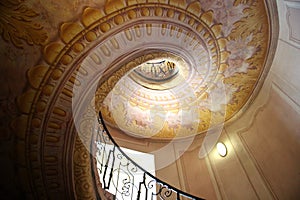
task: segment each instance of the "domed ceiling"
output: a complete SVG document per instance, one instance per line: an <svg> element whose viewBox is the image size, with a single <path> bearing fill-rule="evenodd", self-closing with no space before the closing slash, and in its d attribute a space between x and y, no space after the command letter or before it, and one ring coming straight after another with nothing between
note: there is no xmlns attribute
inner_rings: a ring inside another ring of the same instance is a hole
<svg viewBox="0 0 300 200"><path fill-rule="evenodd" d="M115 30L83 60L82 66L95 65L101 60L108 56L113 56L117 59L110 65L110 69L125 69L121 75L118 71L110 74L112 78L105 82L101 82L96 97L97 108L102 111L107 122L129 134L136 136L164 139L190 136L204 132L233 118L246 104L253 93L263 73L269 42L269 24L265 4L261 1L236 1L232 0L224 1L217 0L213 1L199 0L201 1L160 1L160 5L144 1L138 6L132 1L124 2L125 7L113 15L102 27ZM116 3L110 5L121 6L123 5ZM172 65L174 71L168 71ZM107 87L111 90L108 94Z"/></svg>
<svg viewBox="0 0 300 200"><path fill-rule="evenodd" d="M38 141L41 131L57 142L56 132L68 132L74 125L86 138L88 146L90 141L84 132L85 120L79 116L87 116L94 120L95 116L85 115L83 106L87 103L94 114L101 111L106 122L133 136L160 139L181 138L200 134L221 125L239 115L254 98L261 85L269 67L266 62L272 58L269 49L272 39L268 6L264 1L248 0L201 0L197 1L181 0L108 0L99 8L86 7L77 21L62 23L59 30L59 38L43 47L43 57L37 65L30 68L27 74L29 85L27 89L17 100L23 115L18 119L21 125L19 136L29 135L30 141ZM42 31L41 26L35 29ZM69 119L74 124L70 126Z"/></svg>

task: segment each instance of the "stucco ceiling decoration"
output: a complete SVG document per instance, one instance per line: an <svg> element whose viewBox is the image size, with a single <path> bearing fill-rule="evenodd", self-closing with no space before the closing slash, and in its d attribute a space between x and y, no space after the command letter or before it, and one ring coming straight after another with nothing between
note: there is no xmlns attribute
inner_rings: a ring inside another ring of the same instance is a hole
<svg viewBox="0 0 300 200"><path fill-rule="evenodd" d="M165 138L184 137L202 133L215 126L231 119L248 101L263 70L269 39L269 31L267 15L263 2L245 1L194 1L188 5L183 1L178 2L177 7L162 4L158 7L150 4L143 5L143 8L127 9L141 18L130 23L130 19L124 19L129 24L124 30L112 36L119 44L125 43L128 38L134 40L131 51L144 51L143 55L149 55L146 50L156 50L157 52L174 54L184 60L188 64L187 77L181 76L180 84L170 87L168 91L154 91L150 89L164 88L163 84L158 84L154 87L140 83L141 87L128 78L131 74L118 74L113 83L104 83L100 85L96 99L96 104L103 101L103 97L107 97L102 107L106 121L132 135L160 139ZM130 70L140 65L132 61L142 53L138 53L114 63L113 68L126 68ZM99 52L101 44L94 52ZM151 59L157 59L153 54ZM107 96L107 90L112 90ZM124 33L124 37L118 37Z"/></svg>
<svg viewBox="0 0 300 200"><path fill-rule="evenodd" d="M109 108L102 104L113 88L118 88L117 82L138 66L145 62L162 58L169 54L174 55L187 63L186 68L193 67L194 74L182 74L181 78L197 77L201 81L191 84L189 88L196 88L199 93L185 91L205 104L212 94L218 94L219 89L222 84L226 85L227 99L219 98L219 103L214 106L198 105L192 121L194 125L187 124L182 130L190 130L185 133L180 131L181 127L173 127L167 123L163 124L163 129L157 133L147 132L154 138L169 139L175 136L182 137L200 133L208 129L210 125L216 124L222 120L224 112L219 114L219 106L226 105L226 120L234 117L253 96L253 91L262 84L261 75L266 71L265 62L267 58L270 34L267 6L264 1L246 0L214 0L207 1L163 0L114 0L106 2L103 8L86 8L77 21L63 23L57 33L57 40L49 43L43 48L43 57L39 63L28 70L28 86L25 91L18 99L19 108L22 114L17 120L17 133L16 152L19 165L20 176L25 180L29 179L28 184L24 186L24 190L30 192L32 187L36 190L30 196L55 198L59 190L66 200L74 194L79 199L87 199L96 197L91 176L90 158L80 140L90 145L92 135L89 121L94 122L93 116L88 116L80 124L80 129L75 130L73 119L72 100L78 93L74 94L74 87L83 86L88 90L90 85L97 81L99 86L94 96L96 111L102 109L108 122L115 123ZM144 124L134 120L132 125L138 129L142 128ZM209 60L209 65L203 65L194 58L202 58L205 63ZM163 38L170 45L158 45ZM75 134L82 132L84 137L80 138ZM159 34L160 38L152 38L153 34ZM84 98L85 92L79 93ZM103 75L99 82L99 74ZM93 78L85 81L88 76ZM180 43L180 49L175 47ZM156 107L160 112L162 107ZM141 109L137 105L134 109ZM74 170L64 171L70 168ZM74 190L68 188L74 186ZM204 71L198 69L203 67ZM130 85L125 89L130 89Z"/></svg>
<svg viewBox="0 0 300 200"><path fill-rule="evenodd" d="M24 42L30 45L44 45L48 38L47 31L43 30L43 26L35 19L38 15L35 11L29 8L25 5L23 1L2 0L0 4L0 34L2 34L3 39L7 41L11 41L14 46L18 48L24 48Z"/></svg>

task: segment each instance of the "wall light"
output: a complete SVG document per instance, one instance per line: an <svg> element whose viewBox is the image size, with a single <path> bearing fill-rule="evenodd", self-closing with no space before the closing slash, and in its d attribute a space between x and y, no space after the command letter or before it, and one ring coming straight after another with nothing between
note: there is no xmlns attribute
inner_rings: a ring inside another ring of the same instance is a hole
<svg viewBox="0 0 300 200"><path fill-rule="evenodd" d="M227 149L224 143L220 142L218 142L217 145L217 150L219 155L223 157L225 157L227 154Z"/></svg>

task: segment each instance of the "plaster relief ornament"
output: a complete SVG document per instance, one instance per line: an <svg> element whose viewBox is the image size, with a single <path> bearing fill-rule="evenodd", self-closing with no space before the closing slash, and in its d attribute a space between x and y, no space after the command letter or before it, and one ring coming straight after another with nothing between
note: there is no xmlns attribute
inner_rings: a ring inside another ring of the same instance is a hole
<svg viewBox="0 0 300 200"><path fill-rule="evenodd" d="M220 134L223 124L233 120L241 115L256 96L267 74L277 42L275 22L271 18L275 8L274 1L252 0L201 0L197 1L183 0L150 0L112 0L102 1L104 6L91 7L87 5L79 16L67 22L61 21L53 40L47 43L45 31L35 19L37 15L28 8L23 1L3 0L0 4L0 31L3 39L20 48L26 43L30 45L43 45L42 56L38 64L29 68L27 75L28 84L17 100L21 115L15 120L18 122L16 147L19 166L17 171L25 173L19 176L28 178L30 185L24 185L24 191L35 189L37 193L31 193L33 198L56 198L57 191L61 191L62 199L97 199L98 192L91 176L92 168L88 150L95 141L97 132L94 126L99 125L98 114L101 110L105 124L124 130L124 134L132 134L136 137L145 137L161 140L185 139L205 135L204 143L212 147ZM179 67L178 74L164 83L148 82L130 73L145 62L168 59ZM157 162L158 170L175 161L173 158L168 157ZM202 149L198 155L201 159L210 149ZM170 145L157 153L169 152L174 145ZM63 178L65 173L74 179ZM64 171L67 166L74 170ZM52 152L63 152L58 155ZM241 48L239 53L235 48Z"/></svg>
<svg viewBox="0 0 300 200"><path fill-rule="evenodd" d="M38 13L27 6L24 1L8 0L1 0L0 7L0 33L2 37L5 41L11 42L15 47L20 48L24 48L24 42L28 45L44 45L48 37L46 32L41 25L37 19Z"/></svg>

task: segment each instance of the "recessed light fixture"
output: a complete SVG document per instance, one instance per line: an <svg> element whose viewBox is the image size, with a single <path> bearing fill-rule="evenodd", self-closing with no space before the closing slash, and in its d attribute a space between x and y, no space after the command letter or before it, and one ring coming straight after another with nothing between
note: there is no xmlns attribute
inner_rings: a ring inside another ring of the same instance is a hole
<svg viewBox="0 0 300 200"><path fill-rule="evenodd" d="M217 145L217 150L219 155L223 157L225 157L227 154L227 149L224 143L220 142L218 142Z"/></svg>

